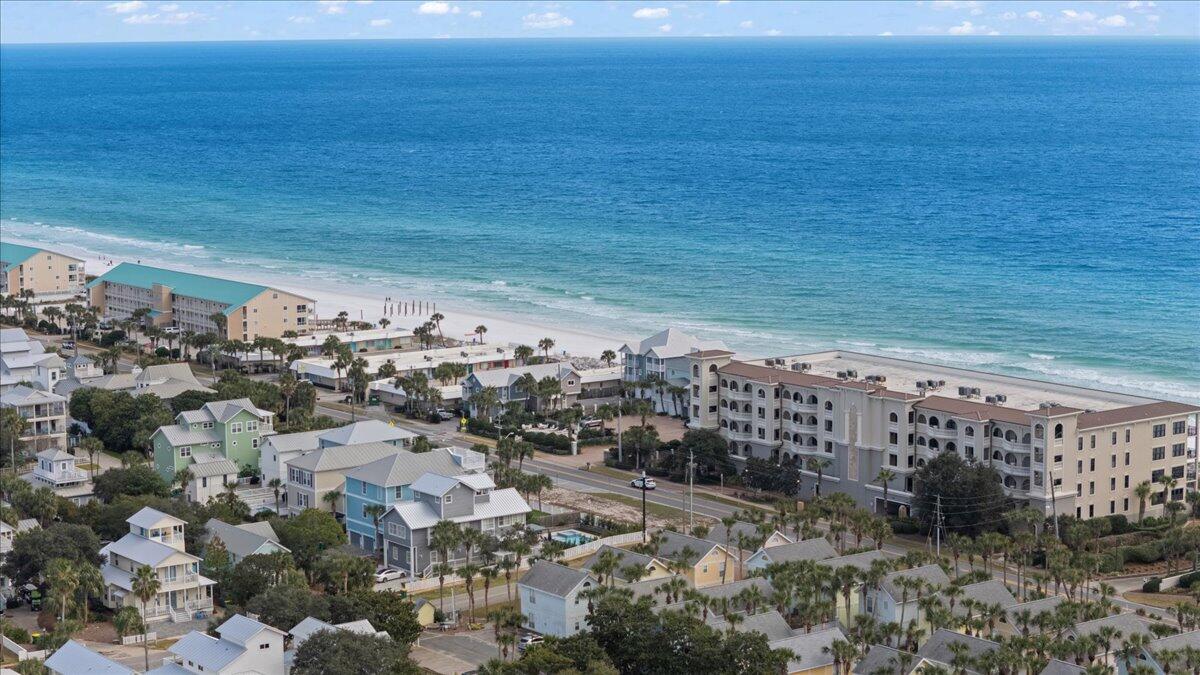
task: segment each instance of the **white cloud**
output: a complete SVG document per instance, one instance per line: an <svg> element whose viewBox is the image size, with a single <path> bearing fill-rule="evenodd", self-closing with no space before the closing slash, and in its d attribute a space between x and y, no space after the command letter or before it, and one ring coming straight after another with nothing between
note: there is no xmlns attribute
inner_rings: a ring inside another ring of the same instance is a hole
<svg viewBox="0 0 1200 675"><path fill-rule="evenodd" d="M1139 0L1131 0L1124 5L1126 8L1141 11L1145 11L1151 8L1156 7L1156 3L1152 0L1147 1Z"/></svg>
<svg viewBox="0 0 1200 675"><path fill-rule="evenodd" d="M346 0L318 0L318 4L322 6L321 12L332 15L343 14L346 12Z"/></svg>
<svg viewBox="0 0 1200 675"><path fill-rule="evenodd" d="M1025 18L1036 21L1043 21L1045 17L1041 12L1036 10L1025 12L1024 16Z"/></svg>
<svg viewBox="0 0 1200 675"><path fill-rule="evenodd" d="M1094 13L1086 11L1081 12L1071 9L1060 10L1064 21L1075 23L1089 23L1095 21L1096 17Z"/></svg>
<svg viewBox="0 0 1200 675"><path fill-rule="evenodd" d="M384 18L382 19L373 19L368 23L372 27L386 27L391 25L393 20Z"/></svg>
<svg viewBox="0 0 1200 675"><path fill-rule="evenodd" d="M374 0L355 0L355 4L362 5L368 5L373 4Z"/></svg>
<svg viewBox="0 0 1200 675"><path fill-rule="evenodd" d="M315 21L312 17L299 15L291 16L287 17L287 22L297 24L311 24Z"/></svg>
<svg viewBox="0 0 1200 675"><path fill-rule="evenodd" d="M754 24L752 20L745 20L739 23L739 27L743 29L749 29L753 28Z"/></svg>
<svg viewBox="0 0 1200 675"><path fill-rule="evenodd" d="M717 0L717 4L720 5L731 4L732 0Z"/></svg>
<svg viewBox="0 0 1200 675"><path fill-rule="evenodd" d="M118 14L126 14L135 12L145 8L147 4L140 0L132 0L125 2L118 2L107 5L105 9Z"/></svg>
<svg viewBox="0 0 1200 675"><path fill-rule="evenodd" d="M663 33L668 33L672 31L673 27L670 23L658 26L658 30Z"/></svg>
<svg viewBox="0 0 1200 675"><path fill-rule="evenodd" d="M134 14L122 19L123 23L134 25L146 25L150 24L173 25L185 25L201 19L207 18L205 14L197 12L177 12L173 13L150 13Z"/></svg>
<svg viewBox="0 0 1200 675"><path fill-rule="evenodd" d="M765 35L770 36L778 36L782 35L782 31L775 29L770 29L765 31Z"/></svg>
<svg viewBox="0 0 1200 675"><path fill-rule="evenodd" d="M416 10L417 13L425 15L444 15L452 12L452 8L450 3L431 0L420 4Z"/></svg>
<svg viewBox="0 0 1200 675"><path fill-rule="evenodd" d="M996 34L986 26L976 25L969 21L964 21L960 24L949 28L947 32L951 35L967 35L990 34Z"/></svg>
<svg viewBox="0 0 1200 675"><path fill-rule="evenodd" d="M524 28L535 29L550 29L573 26L574 22L572 19L557 12L547 12L541 14L533 13L525 15L522 19Z"/></svg>
<svg viewBox="0 0 1200 675"><path fill-rule="evenodd" d="M885 31L883 32L878 34L878 36L885 37L894 35L894 33L890 31Z"/></svg>
<svg viewBox="0 0 1200 675"><path fill-rule="evenodd" d="M165 12L175 12L179 9L179 5L174 3L170 4L165 4L158 7L159 10Z"/></svg>
<svg viewBox="0 0 1200 675"><path fill-rule="evenodd" d="M473 10L468 13L468 16L473 19L478 19L483 16L483 12L479 10Z"/></svg>
<svg viewBox="0 0 1200 675"><path fill-rule="evenodd" d="M633 17L637 19L645 19L649 20L666 18L670 13L668 9L664 7L657 7L653 8L649 7L638 8L633 14Z"/></svg>
<svg viewBox="0 0 1200 675"><path fill-rule="evenodd" d="M1007 11L1002 14L1001 17L1004 20L1009 21L1017 19L1017 15L1015 12Z"/></svg>
<svg viewBox="0 0 1200 675"><path fill-rule="evenodd" d="M1160 16L1158 15L1146 15L1146 19L1150 22L1152 23L1156 23L1160 21Z"/></svg>
<svg viewBox="0 0 1200 675"><path fill-rule="evenodd" d="M1109 27L1125 27L1131 25L1124 16L1119 14L1117 15L1112 15L1100 20L1099 23L1104 26Z"/></svg>

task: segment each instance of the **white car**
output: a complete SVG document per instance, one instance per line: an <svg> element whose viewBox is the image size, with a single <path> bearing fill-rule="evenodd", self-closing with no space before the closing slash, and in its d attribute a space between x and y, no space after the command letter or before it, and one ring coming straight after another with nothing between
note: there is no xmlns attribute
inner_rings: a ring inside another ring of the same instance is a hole
<svg viewBox="0 0 1200 675"><path fill-rule="evenodd" d="M405 571L391 568L381 568L376 571L375 578L376 583L384 583L404 579L407 575Z"/></svg>
<svg viewBox="0 0 1200 675"><path fill-rule="evenodd" d="M657 486L654 479L646 477L639 477L630 481L630 486L637 489L654 490Z"/></svg>
<svg viewBox="0 0 1200 675"><path fill-rule="evenodd" d="M543 636L534 634L526 634L521 636L517 646L518 650L522 652L534 645L541 644L544 642Z"/></svg>

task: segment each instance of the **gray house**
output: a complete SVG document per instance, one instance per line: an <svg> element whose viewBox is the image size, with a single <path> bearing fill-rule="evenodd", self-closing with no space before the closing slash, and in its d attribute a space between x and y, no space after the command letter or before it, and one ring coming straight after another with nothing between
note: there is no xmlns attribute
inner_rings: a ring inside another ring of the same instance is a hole
<svg viewBox="0 0 1200 675"><path fill-rule="evenodd" d="M486 474L468 474L448 476L430 472L423 475L411 484L412 500L394 504L381 520L387 565L407 572L410 578L429 575L435 565L441 562L439 554L431 545L431 529L442 520L450 520L465 528L471 528L500 538L506 531L524 522L531 508L514 488L496 489L493 480ZM447 562L455 566L467 563L465 550L460 548L449 553Z"/></svg>

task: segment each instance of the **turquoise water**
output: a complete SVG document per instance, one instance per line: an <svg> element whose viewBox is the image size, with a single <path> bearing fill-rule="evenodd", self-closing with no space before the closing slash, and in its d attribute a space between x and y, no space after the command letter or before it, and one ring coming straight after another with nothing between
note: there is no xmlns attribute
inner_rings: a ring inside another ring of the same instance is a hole
<svg viewBox="0 0 1200 675"><path fill-rule="evenodd" d="M761 355L840 347L1181 398L1200 399L1200 43L1192 41L798 39L758 40L437 41L1 47L0 59L0 215L7 236L75 244L96 251L206 267L235 263L254 273L305 276L304 284L352 283L375 295L415 296L623 335L640 335L671 323Z"/></svg>

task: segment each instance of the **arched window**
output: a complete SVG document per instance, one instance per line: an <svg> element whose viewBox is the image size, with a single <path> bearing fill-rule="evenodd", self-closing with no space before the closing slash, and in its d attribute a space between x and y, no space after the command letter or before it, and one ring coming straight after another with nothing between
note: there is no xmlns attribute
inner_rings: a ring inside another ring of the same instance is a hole
<svg viewBox="0 0 1200 675"><path fill-rule="evenodd" d="M813 447L817 446L817 440L815 436L810 436L808 439L808 445Z"/></svg>
<svg viewBox="0 0 1200 675"><path fill-rule="evenodd" d="M920 424L924 424L927 422L927 418L924 414L920 414L919 416L918 414L917 422Z"/></svg>
<svg viewBox="0 0 1200 675"><path fill-rule="evenodd" d="M1002 462L1002 454L999 450L995 450L992 457L995 460L1001 460Z"/></svg>
<svg viewBox="0 0 1200 675"><path fill-rule="evenodd" d="M793 402L798 403L803 403L803 396L798 392L794 392L792 395Z"/></svg>
<svg viewBox="0 0 1200 675"><path fill-rule="evenodd" d="M1037 424L1034 428L1034 434L1035 438L1040 440L1044 438L1044 428L1041 424Z"/></svg>
<svg viewBox="0 0 1200 675"><path fill-rule="evenodd" d="M975 431L973 426L968 425L964 428L964 432L967 437L974 437Z"/></svg>
<svg viewBox="0 0 1200 675"><path fill-rule="evenodd" d="M1016 488L1017 484L1016 479L1011 476L1006 476L1004 479L1004 485L1009 488Z"/></svg>
<svg viewBox="0 0 1200 675"><path fill-rule="evenodd" d="M713 373L717 372L718 368L716 364L713 364L709 366L708 372Z"/></svg>
<svg viewBox="0 0 1200 675"><path fill-rule="evenodd" d="M917 461L917 466L918 468L923 467L926 465L926 461L922 458L918 458Z"/></svg>
<svg viewBox="0 0 1200 675"><path fill-rule="evenodd" d="M957 423L952 419L948 419L944 426L945 430L957 430Z"/></svg>
<svg viewBox="0 0 1200 675"><path fill-rule="evenodd" d="M1029 433L1025 433L1022 438L1022 443L1028 445L1030 442L1030 435Z"/></svg>
<svg viewBox="0 0 1200 675"><path fill-rule="evenodd" d="M738 446L736 442L730 440L729 446L729 450L731 454L736 455L738 454Z"/></svg>
<svg viewBox="0 0 1200 675"><path fill-rule="evenodd" d="M720 381L720 386L723 388L728 388L728 380L727 380L723 378Z"/></svg>
<svg viewBox="0 0 1200 675"><path fill-rule="evenodd" d="M898 415L894 412L893 412L889 414L889 422L892 423L898 423Z"/></svg>
<svg viewBox="0 0 1200 675"><path fill-rule="evenodd" d="M790 441L791 437L790 433L785 431L782 435L782 439L785 441Z"/></svg>
<svg viewBox="0 0 1200 675"><path fill-rule="evenodd" d="M1017 436L1015 432L1011 430L1007 430L1004 437L1006 441L1013 442L1017 441Z"/></svg>
<svg viewBox="0 0 1200 675"><path fill-rule="evenodd" d="M752 432L752 428L750 424L746 423L745 425L744 423L743 431L748 434Z"/></svg>
<svg viewBox="0 0 1200 675"><path fill-rule="evenodd" d="M1028 478L1021 480L1021 489L1027 491L1030 489L1030 485L1029 480Z"/></svg>
<svg viewBox="0 0 1200 675"><path fill-rule="evenodd" d="M931 416L928 421L928 425L933 428L937 428L940 426L939 419L935 416Z"/></svg>
<svg viewBox="0 0 1200 675"><path fill-rule="evenodd" d="M1000 438L1004 435L999 427L994 427L992 431L992 436L998 438Z"/></svg>
<svg viewBox="0 0 1200 675"><path fill-rule="evenodd" d="M1061 440L1063 437L1063 426L1060 422L1054 426L1054 438L1057 440Z"/></svg>
<svg viewBox="0 0 1200 675"><path fill-rule="evenodd" d="M748 457L752 455L752 446L748 443L747 442L744 446L744 454Z"/></svg>
<svg viewBox="0 0 1200 675"><path fill-rule="evenodd" d="M744 387L744 393L750 393L752 390L751 384L747 383Z"/></svg>
<svg viewBox="0 0 1200 675"><path fill-rule="evenodd" d="M932 450L937 450L940 446L940 445L937 439L929 439L928 443L928 447Z"/></svg>
<svg viewBox="0 0 1200 675"><path fill-rule="evenodd" d="M694 364L692 367L692 371L693 377L699 377L700 373L700 369L698 364Z"/></svg>
<svg viewBox="0 0 1200 675"><path fill-rule="evenodd" d="M807 399L807 404L810 405L817 405L818 401L817 397L814 395L810 394Z"/></svg>
<svg viewBox="0 0 1200 675"><path fill-rule="evenodd" d="M811 426L816 426L817 424L817 418L814 416L809 416L807 423Z"/></svg>
<svg viewBox="0 0 1200 675"><path fill-rule="evenodd" d="M953 442L947 442L945 448L945 452L957 452L956 444Z"/></svg>
<svg viewBox="0 0 1200 675"><path fill-rule="evenodd" d="M824 409L827 411L832 411L833 409L833 405L831 401L826 401L824 405Z"/></svg>
<svg viewBox="0 0 1200 675"><path fill-rule="evenodd" d="M1012 453L1007 453L1004 459L1005 463L1011 466L1016 466L1017 464L1016 456Z"/></svg>
<svg viewBox="0 0 1200 675"><path fill-rule="evenodd" d="M926 446L927 444L926 440L923 436L919 436L916 441L918 446Z"/></svg>
<svg viewBox="0 0 1200 675"><path fill-rule="evenodd" d="M765 392L766 391L761 388L759 388L757 394L758 398L765 398Z"/></svg>
<svg viewBox="0 0 1200 675"><path fill-rule="evenodd" d="M751 405L747 403L744 407L744 412L747 413L751 413L752 409Z"/></svg>
<svg viewBox="0 0 1200 675"><path fill-rule="evenodd" d="M727 420L723 419L720 422L720 427L723 428L728 428L728 425Z"/></svg>

